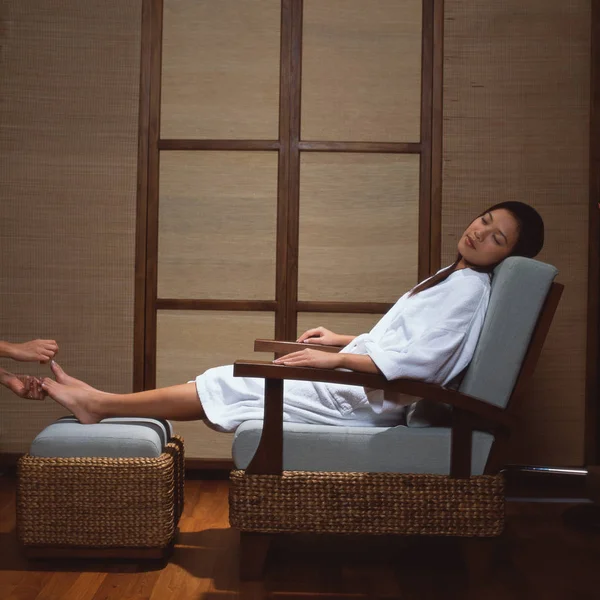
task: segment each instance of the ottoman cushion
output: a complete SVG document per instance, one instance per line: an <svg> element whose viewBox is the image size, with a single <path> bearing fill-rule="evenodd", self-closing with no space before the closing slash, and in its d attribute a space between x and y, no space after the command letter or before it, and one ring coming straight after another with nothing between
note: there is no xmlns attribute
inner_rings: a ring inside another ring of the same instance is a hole
<svg viewBox="0 0 600 600"><path fill-rule="evenodd" d="M59 458L84 457L131 458L155 458L160 456L173 433L169 422L147 418L107 418L96 424L86 425L82 424L74 417L64 417L44 429L33 441L30 448L30 455L37 457L54 457Z"/></svg>

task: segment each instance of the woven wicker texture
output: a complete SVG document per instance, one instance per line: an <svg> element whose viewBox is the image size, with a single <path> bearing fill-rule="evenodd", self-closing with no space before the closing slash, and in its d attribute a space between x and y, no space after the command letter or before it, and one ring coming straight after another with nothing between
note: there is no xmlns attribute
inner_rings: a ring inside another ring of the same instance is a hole
<svg viewBox="0 0 600 600"><path fill-rule="evenodd" d="M237 470L231 472L230 503L230 523L239 530L269 533L291 532L472 536L496 536L502 532L504 520L503 476L478 476L467 479L452 479L447 476L382 473L352 473L285 471L282 476L272 475L246 475L244 471Z"/></svg>
<svg viewBox="0 0 600 600"><path fill-rule="evenodd" d="M506 200L523 200L538 208L546 224L546 245L538 258L559 268L558 280L566 286L526 400L522 405L523 431L512 438L509 462L537 464L571 465L583 463L585 372L589 184L588 161L589 148L590 0L505 0L497 3L486 0L446 0L444 4L444 154L442 216L442 258L445 265L455 257L457 239L471 218L491 204Z"/></svg>
<svg viewBox="0 0 600 600"><path fill-rule="evenodd" d="M185 451L183 438L175 434L166 446L165 451L171 454L174 460L174 497L175 503L174 516L175 528L183 511L184 505L185 468Z"/></svg>
<svg viewBox="0 0 600 600"><path fill-rule="evenodd" d="M25 545L100 547L164 548L172 541L183 506L183 443L181 438L173 438L159 458L42 458L26 455L20 459L18 469L17 500L17 529L20 542Z"/></svg>

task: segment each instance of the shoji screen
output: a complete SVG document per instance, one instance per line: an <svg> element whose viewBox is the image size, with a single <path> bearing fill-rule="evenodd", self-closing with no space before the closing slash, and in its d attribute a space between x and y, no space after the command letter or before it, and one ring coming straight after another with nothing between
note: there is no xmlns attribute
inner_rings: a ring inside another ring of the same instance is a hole
<svg viewBox="0 0 600 600"><path fill-rule="evenodd" d="M255 337L296 338L297 332L320 324L347 334L367 331L387 308L429 269L429 201L431 134L431 107L421 108L431 92L432 68L421 51L432 43L433 0L393 0L163 0L161 57L159 165L148 177L157 183L156 335L148 328L146 355L156 354L156 385L185 382L210 367L251 356ZM187 457L209 460L229 460L231 436L214 432L200 422L177 425L186 439ZM152 386L152 372L145 379Z"/></svg>

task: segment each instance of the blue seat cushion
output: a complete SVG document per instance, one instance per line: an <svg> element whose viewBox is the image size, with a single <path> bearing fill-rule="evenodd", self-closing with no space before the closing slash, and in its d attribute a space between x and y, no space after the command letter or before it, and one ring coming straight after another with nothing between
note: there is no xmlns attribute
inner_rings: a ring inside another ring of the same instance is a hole
<svg viewBox="0 0 600 600"><path fill-rule="evenodd" d="M356 472L425 473L448 475L450 470L450 455L451 429L443 427L411 428L402 425L391 427L345 427L284 423L283 465L286 470ZM244 470L255 453L262 431L262 421L255 420L243 422L236 431L232 450L235 467ZM483 473L494 437L488 433L475 431L473 435L472 474L479 475Z"/></svg>

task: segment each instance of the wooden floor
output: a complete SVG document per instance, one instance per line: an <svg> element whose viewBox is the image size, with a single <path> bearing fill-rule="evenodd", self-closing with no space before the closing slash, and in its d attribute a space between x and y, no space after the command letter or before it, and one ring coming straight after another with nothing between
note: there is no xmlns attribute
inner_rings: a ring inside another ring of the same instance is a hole
<svg viewBox="0 0 600 600"><path fill-rule="evenodd" d="M270 555L264 583L240 583L237 576L237 533L228 527L227 480L188 480L186 487L186 506L175 551L166 565L117 562L63 561L26 561L19 552L15 534L15 478L10 474L0 478L0 600L42 600L176 599L275 598L294 600L306 598L341 599L379 598L426 599L467 598L493 600L516 599L579 600L600 598L600 533L584 533L564 527L561 517L564 505L509 503L507 531L500 540L468 540L462 544L443 539L414 541L335 537L288 537Z"/></svg>

